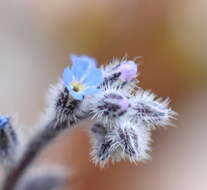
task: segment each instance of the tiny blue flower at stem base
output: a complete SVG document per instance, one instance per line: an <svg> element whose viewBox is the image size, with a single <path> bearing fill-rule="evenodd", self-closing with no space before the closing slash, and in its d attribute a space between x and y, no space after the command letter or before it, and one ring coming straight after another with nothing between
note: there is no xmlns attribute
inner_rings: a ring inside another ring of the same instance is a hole
<svg viewBox="0 0 207 190"><path fill-rule="evenodd" d="M9 118L4 116L0 115L0 129L3 129L9 121Z"/></svg>
<svg viewBox="0 0 207 190"><path fill-rule="evenodd" d="M72 65L71 69L68 67L64 69L63 77L63 81L65 86L69 92L72 97L77 100L82 100L84 96L88 95L92 95L97 93L101 90L97 88L103 81L103 75L101 69L97 68L95 59L88 56L83 55L79 56L73 55L71 57Z"/></svg>

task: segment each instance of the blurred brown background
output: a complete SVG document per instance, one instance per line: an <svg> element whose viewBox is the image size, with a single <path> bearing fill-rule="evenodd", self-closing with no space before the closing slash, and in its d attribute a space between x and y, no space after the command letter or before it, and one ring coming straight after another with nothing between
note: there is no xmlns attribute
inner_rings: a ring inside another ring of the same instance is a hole
<svg viewBox="0 0 207 190"><path fill-rule="evenodd" d="M38 165L55 164L63 165L70 174L69 183L65 189L80 190L123 190L127 189L134 190L179 190L184 188L190 190L203 190L207 188L207 143L206 139L207 129L207 35L207 1L203 0L127 0L35 0L0 0L0 114L15 115L28 132L37 121L45 106L45 96L49 84L55 83L65 67L68 63L68 53L86 54L96 57L101 64L114 57L123 57L126 53L130 59L142 55L140 70L140 86L151 90L160 96L172 98L171 106L179 113L178 121L174 122L178 128L168 128L168 130L158 130L153 133L153 143L152 160L145 163L135 165L127 163L120 163L101 170L90 163L89 153L90 147L87 134L82 130L76 129L59 138L39 159Z"/></svg>

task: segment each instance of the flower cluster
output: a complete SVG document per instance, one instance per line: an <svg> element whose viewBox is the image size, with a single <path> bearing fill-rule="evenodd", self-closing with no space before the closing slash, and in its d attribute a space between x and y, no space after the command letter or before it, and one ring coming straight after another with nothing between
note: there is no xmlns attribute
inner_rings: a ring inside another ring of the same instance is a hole
<svg viewBox="0 0 207 190"><path fill-rule="evenodd" d="M92 147L91 154L91 158L94 163L104 167L109 161L116 162L123 160L128 160L131 162L138 162L148 160L149 156L151 137L151 131L157 127L170 125L176 114L169 106L169 99L157 99L155 95L149 91L145 91L138 86L138 65L134 60L120 59L122 60L114 59L109 64L98 68L95 58L83 55L79 56L73 54L71 57L72 66L65 68L62 77L58 83L50 88L48 100L48 105L45 117L46 121L24 148L24 152L21 157L16 166L11 169L9 174L5 181L4 190L14 190L16 185L21 184L20 189L27 189L31 187L35 190L41 187L48 190L52 188L49 183L53 180L62 183L58 176L44 175L45 176L34 175L32 179L26 178L22 181L22 177L26 170L40 152L55 138L66 129L77 126L76 124L82 120L92 120L93 124L87 128L88 130ZM8 117L0 116L0 160L13 160L16 156L20 138L16 133L12 124Z"/></svg>
<svg viewBox="0 0 207 190"><path fill-rule="evenodd" d="M80 56L71 55L72 66L65 69L63 75L63 83L59 83L54 90L56 92L51 105L56 105L53 109L53 113L55 113L58 121L69 120L68 125L74 124L83 119L93 119L94 125L88 129L91 139L92 148L91 155L94 162L104 166L110 159L114 162L123 159L127 159L133 162L142 161L149 158L148 153L150 149L151 133L150 131L158 126L165 126L171 124L170 121L175 117L175 112L168 107L169 99L162 100L157 98L153 93L143 90L137 85L139 81L137 80L138 72L138 65L135 61L123 59L111 61L108 65L97 68L95 59L84 55Z"/></svg>

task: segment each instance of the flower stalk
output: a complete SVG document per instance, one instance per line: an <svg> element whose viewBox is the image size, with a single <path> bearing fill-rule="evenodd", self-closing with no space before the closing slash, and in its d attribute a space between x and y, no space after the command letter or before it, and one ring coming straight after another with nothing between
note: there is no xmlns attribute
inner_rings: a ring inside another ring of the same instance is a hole
<svg viewBox="0 0 207 190"><path fill-rule="evenodd" d="M5 181L4 190L13 190L15 187L18 181L22 176L26 170L32 163L37 156L42 150L45 147L55 138L59 135L61 131L65 130L67 127L67 123L59 123L57 126L56 121L57 120L52 120L48 125L44 127L44 129L37 134L30 142L28 145L22 158L19 162L17 166L13 169L11 171L7 177L7 180Z"/></svg>

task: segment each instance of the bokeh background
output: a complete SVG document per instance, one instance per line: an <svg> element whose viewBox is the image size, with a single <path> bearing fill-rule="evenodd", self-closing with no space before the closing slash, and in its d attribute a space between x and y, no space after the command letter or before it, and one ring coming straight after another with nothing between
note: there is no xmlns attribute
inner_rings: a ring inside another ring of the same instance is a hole
<svg viewBox="0 0 207 190"><path fill-rule="evenodd" d="M146 89L150 89L160 96L172 98L171 105L179 114L178 120L175 122L176 128L161 129L153 132L153 143L152 160L145 163L135 165L124 162L109 166L102 170L92 164L89 157L90 146L88 137L84 130L78 129L66 133L50 146L38 159L35 165L44 166L62 165L70 175L66 189L77 190L123 190L127 189L134 190L178 190L182 189L195 190L202 190L207 189L207 89L207 22L207 0L202 0L103 0L0 0L0 114L15 115L19 123L24 127L26 135L33 129L45 107L45 95L50 84L55 83L65 67L69 64L68 53L85 54L96 57L102 65L114 57L122 57L127 54L129 59L138 56L142 56L140 68L140 86Z"/></svg>

